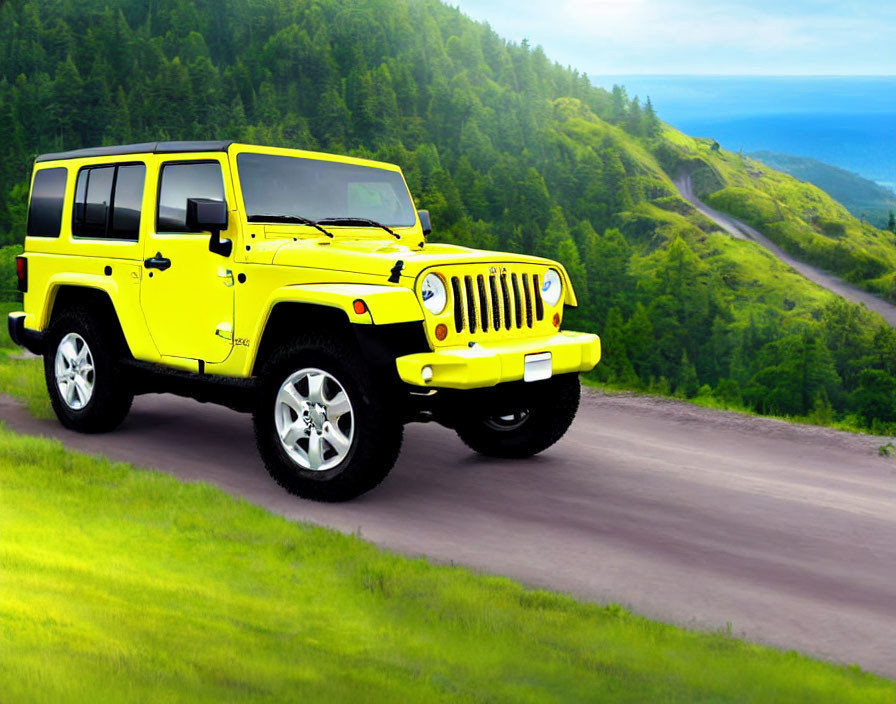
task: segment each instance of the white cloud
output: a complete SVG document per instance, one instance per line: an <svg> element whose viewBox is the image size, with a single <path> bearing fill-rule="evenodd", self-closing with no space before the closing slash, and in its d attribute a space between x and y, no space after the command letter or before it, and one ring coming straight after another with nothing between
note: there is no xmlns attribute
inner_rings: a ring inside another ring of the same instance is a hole
<svg viewBox="0 0 896 704"><path fill-rule="evenodd" d="M499 33L516 42L527 37L532 44L542 44L550 57L591 73L896 73L896 54L891 38L896 35L896 3L879 4L871 0L839 4L814 0L795 2L760 0L747 4L733 0L706 2L702 0L559 0L554 3L534 3L523 6L501 0L460 0L460 8L478 19L486 19Z"/></svg>

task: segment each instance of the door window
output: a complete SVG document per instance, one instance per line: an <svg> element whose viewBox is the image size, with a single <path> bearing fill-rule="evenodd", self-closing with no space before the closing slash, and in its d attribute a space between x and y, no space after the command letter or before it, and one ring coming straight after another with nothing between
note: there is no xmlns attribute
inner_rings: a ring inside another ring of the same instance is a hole
<svg viewBox="0 0 896 704"><path fill-rule="evenodd" d="M110 229L112 237L121 238L136 238L139 232L145 176L145 166L140 164L119 166L115 183L114 202Z"/></svg>
<svg viewBox="0 0 896 704"><path fill-rule="evenodd" d="M219 162L194 162L190 163L167 163L161 169L157 218L157 233L183 233L190 232L186 222L186 204L188 198L207 198L221 201L225 200L221 166Z"/></svg>
<svg viewBox="0 0 896 704"><path fill-rule="evenodd" d="M145 166L141 164L129 164L85 168L79 173L76 188L72 227L74 236L85 238L138 240L145 173Z"/></svg>

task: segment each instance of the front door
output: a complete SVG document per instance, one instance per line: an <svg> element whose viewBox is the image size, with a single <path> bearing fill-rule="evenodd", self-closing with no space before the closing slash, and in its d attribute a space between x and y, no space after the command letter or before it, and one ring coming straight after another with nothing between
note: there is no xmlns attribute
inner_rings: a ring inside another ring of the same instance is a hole
<svg viewBox="0 0 896 704"><path fill-rule="evenodd" d="M144 248L144 269L141 287L141 304L150 333L161 355L217 363L224 361L232 350L232 327L234 315L234 293L231 257L223 257L208 250L210 232L189 232L186 222L186 203L188 198L209 198L233 203L232 189L227 179L226 161L215 157L201 160L163 162L159 167L155 224L146 238ZM236 228L235 218L231 217L229 230L221 233L222 238L233 238Z"/></svg>

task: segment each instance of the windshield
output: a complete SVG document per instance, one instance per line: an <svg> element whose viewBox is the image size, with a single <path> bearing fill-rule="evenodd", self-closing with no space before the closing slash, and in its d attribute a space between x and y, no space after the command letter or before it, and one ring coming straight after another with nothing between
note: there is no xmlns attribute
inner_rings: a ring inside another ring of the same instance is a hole
<svg viewBox="0 0 896 704"><path fill-rule="evenodd" d="M240 153L237 158L238 172L247 216L250 220L263 221L266 216L292 217L316 221L326 218L351 219L361 218L394 227L412 227L416 222L416 214L403 178L399 172L378 168L313 159L252 153Z"/></svg>

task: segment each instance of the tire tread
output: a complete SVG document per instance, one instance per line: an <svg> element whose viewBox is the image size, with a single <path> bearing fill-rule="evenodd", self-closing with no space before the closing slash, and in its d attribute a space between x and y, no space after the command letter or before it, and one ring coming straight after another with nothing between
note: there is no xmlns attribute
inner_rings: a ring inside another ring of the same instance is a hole
<svg viewBox="0 0 896 704"><path fill-rule="evenodd" d="M256 407L253 417L256 445L268 471L277 483L289 492L305 498L325 502L339 502L352 499L374 488L384 480L398 459L403 439L403 425L395 420L396 414L388 405L389 390L373 379L355 342L340 334L312 333L295 338L272 355L264 364ZM271 411L271 405L282 379L302 366L318 366L331 373L335 371L348 378L336 377L345 386L348 382L358 394L351 395L357 443L344 462L350 463L316 475L312 472L296 468L282 451ZM331 480L322 475L340 470Z"/></svg>

